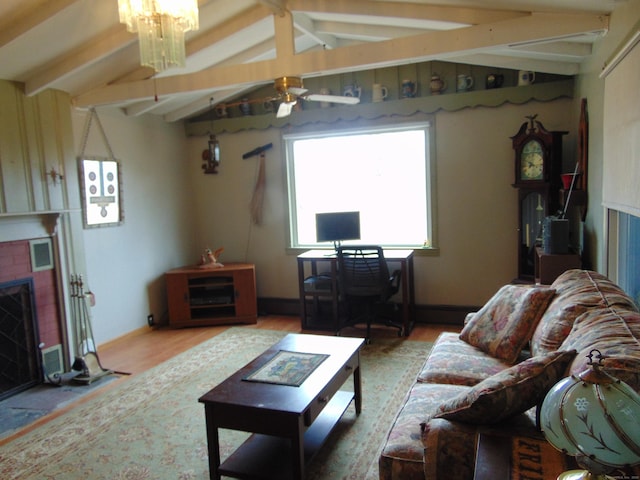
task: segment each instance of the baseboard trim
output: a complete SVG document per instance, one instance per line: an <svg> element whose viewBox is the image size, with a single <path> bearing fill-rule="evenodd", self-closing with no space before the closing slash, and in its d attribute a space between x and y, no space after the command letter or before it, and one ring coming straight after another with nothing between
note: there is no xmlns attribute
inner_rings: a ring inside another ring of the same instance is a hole
<svg viewBox="0 0 640 480"><path fill-rule="evenodd" d="M417 323L434 324L440 324L462 326L468 313L479 310L480 307L476 306L442 305L415 305L415 319ZM258 309L259 315L300 315L300 301L297 299L273 298L274 297L266 298L258 298ZM326 302L327 306L330 302Z"/></svg>

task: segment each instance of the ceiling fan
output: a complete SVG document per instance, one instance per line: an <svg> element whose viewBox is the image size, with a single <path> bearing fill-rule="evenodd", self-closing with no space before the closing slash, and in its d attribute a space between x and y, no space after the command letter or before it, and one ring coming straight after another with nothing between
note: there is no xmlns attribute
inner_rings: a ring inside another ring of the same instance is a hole
<svg viewBox="0 0 640 480"><path fill-rule="evenodd" d="M303 87L302 79L298 77L285 76L275 79L274 85L277 95L272 97L239 101L241 102L225 103L226 107L236 106L247 103L280 102L276 115L277 118L282 118L290 115L294 106L298 100L326 102L331 103L352 104L356 104L360 102L360 98L353 96L343 96L322 94L308 93L308 90Z"/></svg>
<svg viewBox="0 0 640 480"><path fill-rule="evenodd" d="M302 79L299 77L278 77L274 82L274 87L278 95L274 100L278 100L281 102L276 115L277 119L290 115L293 107L299 99L310 101L315 101L346 104L355 104L359 103L360 99L354 96L341 96L324 94L306 93L309 91L303 87Z"/></svg>

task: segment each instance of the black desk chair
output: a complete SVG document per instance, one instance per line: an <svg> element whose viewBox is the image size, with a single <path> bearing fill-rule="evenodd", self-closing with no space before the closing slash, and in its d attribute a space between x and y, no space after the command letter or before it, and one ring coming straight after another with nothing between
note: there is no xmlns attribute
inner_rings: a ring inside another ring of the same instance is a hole
<svg viewBox="0 0 640 480"><path fill-rule="evenodd" d="M343 328L363 323L367 325L366 342L370 342L371 325L377 317L377 309L382 305L387 304L390 297L399 291L400 279L400 270L395 271L390 275L382 248L378 246L340 246L337 251L339 282L339 289L342 299L346 302L347 320L336 333L338 336ZM388 319L383 324L399 329L398 335L403 336L403 326ZM355 316L355 312L360 314Z"/></svg>

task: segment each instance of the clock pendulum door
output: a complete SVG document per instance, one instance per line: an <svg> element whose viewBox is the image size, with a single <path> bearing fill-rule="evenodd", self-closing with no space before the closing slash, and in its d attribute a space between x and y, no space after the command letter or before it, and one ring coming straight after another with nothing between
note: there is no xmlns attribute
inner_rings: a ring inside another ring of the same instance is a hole
<svg viewBox="0 0 640 480"><path fill-rule="evenodd" d="M535 247L540 245L542 241L542 227L544 219L547 215L547 208L548 202L546 190L521 190L520 193L521 198L520 203L520 256L519 273L521 277L534 276Z"/></svg>

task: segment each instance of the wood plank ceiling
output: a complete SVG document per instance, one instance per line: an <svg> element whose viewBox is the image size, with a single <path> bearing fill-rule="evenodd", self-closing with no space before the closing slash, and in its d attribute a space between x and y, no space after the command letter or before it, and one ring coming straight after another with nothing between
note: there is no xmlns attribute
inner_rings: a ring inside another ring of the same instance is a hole
<svg viewBox="0 0 640 480"><path fill-rule="evenodd" d="M593 43L607 32L609 17L619 0L232 0L200 0L200 29L187 35L187 66L154 75L152 69L140 67L137 38L118 22L117 0L3 0L0 6L0 78L23 83L26 95L33 95L49 87L69 92L78 107L110 105L122 108L129 115L155 114L170 122L188 119L210 108L210 97L223 101L271 82L277 76L298 75L304 78L434 60L570 75L578 74L582 63L591 55Z"/></svg>

